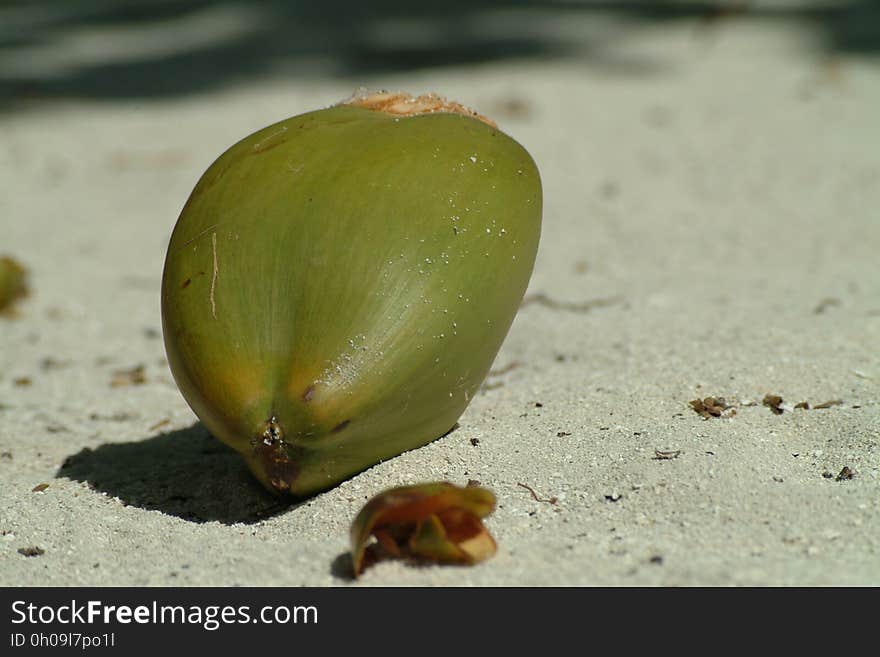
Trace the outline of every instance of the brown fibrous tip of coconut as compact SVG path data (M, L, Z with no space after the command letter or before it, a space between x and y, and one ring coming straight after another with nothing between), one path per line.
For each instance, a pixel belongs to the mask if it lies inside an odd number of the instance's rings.
M445 98L434 93L415 96L402 92L379 91L374 93L358 92L348 99L342 101L339 105L349 105L386 113L394 116L405 117L436 113L452 113L464 115L481 121L492 127L497 128L496 123L487 117L455 101L450 101Z

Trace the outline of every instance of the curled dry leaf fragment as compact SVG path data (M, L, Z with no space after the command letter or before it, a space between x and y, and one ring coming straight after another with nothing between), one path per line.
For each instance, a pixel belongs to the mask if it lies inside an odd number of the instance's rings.
M705 419L712 417L722 417L726 410L733 409L730 405L726 403L725 399L720 397L707 397L703 399L696 399L689 402L691 408Z
M763 405L769 407L772 412L777 415L781 414L785 411L782 406L783 402L783 398L781 396L767 393L762 401Z
M435 482L389 489L373 497L360 511L351 526L351 544L354 575L358 575L373 562L386 558L409 558L422 561L458 564L474 564L490 557L496 552L496 543L482 524L482 519L495 510L495 495L487 489L477 486L460 487L447 482ZM371 536L377 539L375 543L368 545Z

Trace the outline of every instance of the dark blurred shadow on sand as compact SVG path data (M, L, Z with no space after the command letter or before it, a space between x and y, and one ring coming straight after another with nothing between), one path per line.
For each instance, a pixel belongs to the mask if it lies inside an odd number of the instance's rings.
M675 21L690 23L695 29L710 32L742 18L771 22L797 22L816 33L817 56L845 54L876 55L880 50L880 4L873 0L844 0L834 4L811 2L754 5L746 0L694 0L683 2L664 0L451 0L427 3L401 0L296 2L285 0L132 0L0 0L0 109L7 110L62 98L117 100L157 98L199 93L274 76L292 81L341 78L355 80L451 66L483 65L497 61L575 58L585 65L617 75L649 75L657 72L658 62L634 55L621 60L608 47L643 26ZM607 21L613 21L614 31L606 31Z
M118 498L127 505L160 512L194 522L254 523L290 508L291 500L274 497L263 489L249 472L238 454L212 437L199 422L188 428L159 434L136 442L108 443L95 449L85 448L67 458L55 476L87 483L91 488Z

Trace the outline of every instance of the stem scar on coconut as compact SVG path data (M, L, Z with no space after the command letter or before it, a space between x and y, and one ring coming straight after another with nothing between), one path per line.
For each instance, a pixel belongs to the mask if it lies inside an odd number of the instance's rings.
M168 362L184 398L212 434L242 454L255 476L270 490L304 496L324 490L378 462L435 440L453 427L486 376L517 311L531 275L540 235L542 196L539 172L527 151L483 116L438 96L382 93L356 96L333 107L289 118L248 136L224 152L199 179L174 228L165 263L162 287L162 318Z

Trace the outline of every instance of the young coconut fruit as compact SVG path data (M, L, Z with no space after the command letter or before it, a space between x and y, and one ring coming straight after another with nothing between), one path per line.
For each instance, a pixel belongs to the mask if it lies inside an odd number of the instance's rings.
M220 156L198 181L175 226L166 257L162 288L163 327L169 364L184 397L211 433L243 455L253 473L268 489L303 496L325 489L380 461L425 444L451 430L484 379L517 311L531 274L540 235L542 199L539 174L528 151L482 116L435 96L377 95L356 97L340 105L283 120L243 139Z

